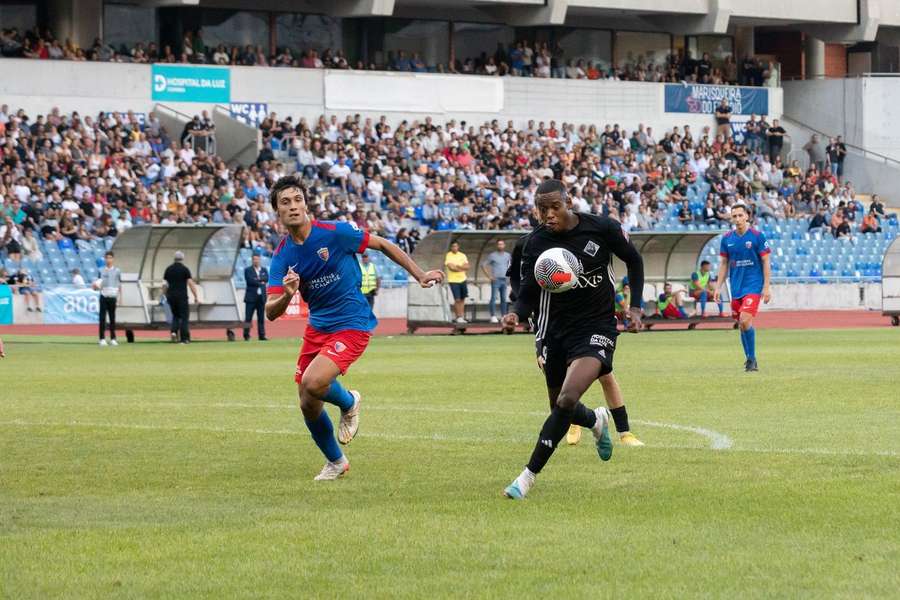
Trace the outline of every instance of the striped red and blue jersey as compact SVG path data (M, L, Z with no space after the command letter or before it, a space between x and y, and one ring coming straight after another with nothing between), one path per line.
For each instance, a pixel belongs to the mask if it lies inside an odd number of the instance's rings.
M377 321L366 299L361 292L361 271L355 254L365 252L369 241L369 233L359 228L355 223L344 222L314 221L308 238L301 244L295 243L289 236L285 236L276 249L269 269L268 294L283 294L282 282L290 267L300 276L300 292L309 309L309 324L318 331L329 333L347 329L370 331L376 327Z

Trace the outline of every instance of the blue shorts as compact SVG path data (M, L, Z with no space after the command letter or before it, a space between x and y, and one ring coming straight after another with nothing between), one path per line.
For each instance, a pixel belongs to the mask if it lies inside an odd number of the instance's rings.
M467 283L466 281L458 283L451 283L449 284L453 298L458 301L463 300L468 297L467 287Z

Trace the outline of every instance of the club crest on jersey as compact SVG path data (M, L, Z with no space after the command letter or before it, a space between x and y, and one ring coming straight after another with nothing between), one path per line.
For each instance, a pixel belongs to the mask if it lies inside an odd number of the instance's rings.
M327 261L329 257L329 251L327 247L323 247L318 249L317 254L321 260L328 262Z
M752 247L752 241L747 241L745 242L745 246L748 250L749 249Z
M592 257L596 256L596 255L599 250L599 246L592 241L588 241L588 242L584 249L584 252Z

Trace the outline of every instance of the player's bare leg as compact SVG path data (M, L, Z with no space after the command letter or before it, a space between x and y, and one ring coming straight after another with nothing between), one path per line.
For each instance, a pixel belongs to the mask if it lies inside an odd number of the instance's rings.
M298 387L301 411L315 443L326 457L326 463L316 480L332 480L343 476L349 469L349 462L340 449L335 438L332 422L324 408L325 398L333 381L340 373L340 368L333 362L321 354L314 359L303 373Z
M615 377L613 373L607 373L599 378L606 402L615 423L616 430L619 434L621 443L627 446L642 446L644 445L630 430L627 412L625 408L623 395Z
M602 460L607 460L611 457L612 445L608 432L609 412L604 406L592 411L580 402L581 397L598 377L603 364L597 359L592 357L582 357L575 360L569 365L564 382L558 393L550 414L542 427L539 438L528 464L523 472L503 491L506 496L513 499L521 499L525 497L533 484L536 476L543 468L566 433L571 423L591 429L595 436L598 452Z

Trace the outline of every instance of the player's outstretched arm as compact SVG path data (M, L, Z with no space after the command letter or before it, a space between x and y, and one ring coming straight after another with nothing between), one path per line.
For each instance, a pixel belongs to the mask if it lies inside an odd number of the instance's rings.
M763 291L763 300L767 305L771 299L770 285L771 273L771 265L770 254L766 252L761 258L762 263L764 280Z
M289 266L286 274L282 280L282 286L283 290L281 294L273 294L268 296L265 307L266 316L268 320L273 321L277 319L284 314L288 307L292 298L299 288L300 280L299 275Z
M714 304L720 302L721 292L720 294L721 286L725 280L728 270L728 260L725 256L720 256L719 267L713 297Z
M643 260L639 252L626 235L619 224L614 221L610 221L612 226L606 236L610 248L617 257L625 263L628 274L629 284L631 289L629 314L630 320L628 331L635 334L642 329L642 312L641 307L643 296L644 274Z
M370 235L368 242L368 248L380 251L397 264L402 267L423 287L428 288L435 284L443 281L444 276L443 272L439 270L425 271L418 266L412 258L397 246L391 242L377 235Z

